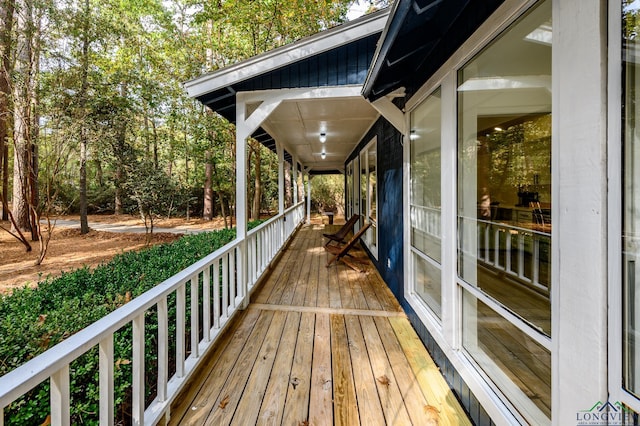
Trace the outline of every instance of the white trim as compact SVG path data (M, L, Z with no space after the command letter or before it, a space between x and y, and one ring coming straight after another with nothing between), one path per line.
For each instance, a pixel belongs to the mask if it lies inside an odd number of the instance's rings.
M367 15L359 19L352 21L285 46L261 54L214 72L183 83L185 89L190 97L195 98L205 94L268 72L280 68L308 57L316 56L321 53L353 42L357 40L382 31L386 22L389 11L386 9L379 12Z
M406 134L407 132L406 122L403 111L399 108L387 97L383 96L370 104L375 109L391 124L402 134Z
M441 91L441 186L442 220L441 225L442 241L451 241L451 244L442 244L442 318L444 335L448 345L455 349L459 349L461 345L461 306L457 281L457 244L453 243L457 240L457 134L456 71L450 71L438 84Z
M375 259L378 260L379 231L378 216L379 196L378 198L379 180L378 153L377 134L370 141L358 154L358 157L362 159L364 156L364 165L360 161L358 174L361 175L363 167L366 171L366 180L367 182L365 186L366 190L365 205L360 207L360 213L365 219L365 221L370 221L371 205L371 197L369 181L370 177L369 159L368 152L371 148L375 146L376 158L375 170L376 176L375 190L376 208L376 221L366 233L363 239L365 244ZM375 244L372 243L369 235L371 231L375 232ZM359 200L361 197L361 192L359 189L358 194Z
M506 0L479 28L407 102L405 108L407 116L440 86L441 90L442 126L441 134L442 206L442 240L450 242L442 246L442 324L440 324L417 296L410 280L410 219L408 215L410 198L409 144L405 144L404 163L404 189L405 283L405 297L436 342L494 422L498 424L528 424L524 418L498 388L477 366L462 349L462 287L458 286L457 269L457 90L457 71L468 61L534 5L538 0ZM518 328L528 330L528 325L503 308L499 308L502 316L515 323ZM547 348L551 346L551 339L542 335L535 335L535 340ZM489 298L482 295L482 300L495 310L498 305ZM405 131L405 141L410 137Z
M609 2L608 19L608 135L608 212L623 212L622 175L622 153L621 144L623 132L622 123L622 1L613 0ZM623 401L636 411L640 411L640 401L623 390L622 379L623 375L622 366L623 341L622 337L623 323L621 311L623 305L622 266L622 218L613 216L608 225L609 286L608 293L609 300L608 323L608 353L615 356L609 356L608 365L608 375L610 400L617 401Z
M551 290L552 310L552 420L554 425L575 424L577 412L589 408L599 401L606 401L608 397L607 370L607 180L607 63L606 2L586 2L582 0L553 1L553 21L554 29L552 56L553 93L552 136L552 206L552 286Z

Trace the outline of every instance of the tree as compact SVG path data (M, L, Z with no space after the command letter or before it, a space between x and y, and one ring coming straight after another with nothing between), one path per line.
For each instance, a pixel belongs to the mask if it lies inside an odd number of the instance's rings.
M2 177L2 196L5 201L8 194L9 162L9 142L8 137L12 118L10 105L11 93L11 78L12 66L11 55L14 6L13 0L0 0L0 22L5 23L0 29L0 173ZM2 220L8 220L8 209L3 204L2 209Z
M127 177L126 186L132 195L132 197L137 203L139 213L144 223L148 238L150 238L154 227L154 216L168 209L171 201L171 194L175 191L172 187L173 183L164 172L156 168L152 161L145 160L141 162L133 167L130 166L127 172Z
M14 149L13 196L13 215L15 219L15 227L22 231L31 231L33 240L37 239L30 217L34 210L30 209L30 204L35 210L37 206L37 188L36 184L37 170L37 152L36 148L37 128L36 98L37 64L38 58L36 24L34 17L35 12L32 0L16 0L17 28L16 62L13 85L14 125L13 133Z

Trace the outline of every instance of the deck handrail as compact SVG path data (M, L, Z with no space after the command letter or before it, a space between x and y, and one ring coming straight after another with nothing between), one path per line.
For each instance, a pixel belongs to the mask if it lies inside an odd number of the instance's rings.
M95 347L99 345L100 409L100 424L113 425L114 365L114 334L129 324L133 324L132 389L133 399L132 424L155 424L166 414L170 404L230 319L242 307L263 271L254 270L262 266L244 253L244 242L259 239L265 242L276 235L286 236L273 246L272 258L300 224L304 215L304 203L300 203L248 233L245 241L236 239L159 284L131 301L0 378L0 426L4 426L4 408L49 378L51 385L51 424L70 424L70 387L69 364ZM145 340L144 335L146 311L157 307L158 341L158 382L156 398L146 408L144 397ZM175 374L169 379L168 327L169 319L167 298L176 293L176 359ZM190 325L191 353L186 358L186 309L190 310ZM245 257L248 261L246 275L239 270ZM187 303L187 283L190 287L191 303ZM246 277L248 287L237 281L242 276ZM202 315L202 340L199 336L200 314ZM290 218L293 228L287 228L285 218ZM198 296L202 291L202 301Z
M458 249L466 255L476 259L486 265L495 268L543 293L548 295L550 291L550 282L542 279L541 268L545 260L542 255L541 244L551 245L551 233L493 221L482 220L474 218L459 216ZM526 270L525 264L527 255L530 256L530 271ZM528 243L531 247L527 248Z

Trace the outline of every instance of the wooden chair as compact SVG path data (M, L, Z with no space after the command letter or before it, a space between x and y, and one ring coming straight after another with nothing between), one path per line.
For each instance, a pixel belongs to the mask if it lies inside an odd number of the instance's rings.
M323 234L323 236L328 239L325 245L326 248L333 240L339 244L343 243L346 237L352 230L356 222L358 222L360 215L354 214L338 231L332 234Z
M366 223L344 246L325 246L325 250L329 252L333 256L326 265L327 268L334 262L342 260L346 265L359 272L364 272L364 270L351 263L356 262L365 264L368 262L363 259L359 259L349 254L349 252L361 238L371 225L370 223Z

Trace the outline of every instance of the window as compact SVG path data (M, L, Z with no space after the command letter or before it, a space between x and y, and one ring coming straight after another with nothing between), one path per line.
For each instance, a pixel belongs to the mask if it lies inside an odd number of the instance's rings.
M437 317L441 319L441 156L441 93L438 89L411 112L410 153L410 176L411 266L415 291Z
M353 199L353 166L354 168L353 161L347 165L345 186L346 188L346 207L345 205L346 213L346 220L354 214Z
M459 282L463 289L462 346L493 381L525 416L536 424L548 423L551 413L551 358L550 354L551 316L550 292L551 284L551 142L551 47L552 41L551 0L547 0L524 16L458 71L458 267Z
M360 154L360 186L361 208L360 212L367 222L371 222L371 227L365 234L364 241L374 257L377 257L377 247L378 241L376 212L377 202L377 140L375 137Z
M638 108L640 79L638 31L640 30L640 6L636 3L623 2L623 81L624 85L623 94L623 216L622 238L623 266L623 362L622 366L623 388L637 397L640 397L640 273L639 265L640 255L640 178L640 168L635 165L640 155L640 137L639 130L640 108Z

